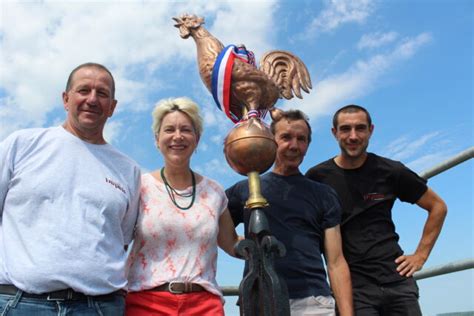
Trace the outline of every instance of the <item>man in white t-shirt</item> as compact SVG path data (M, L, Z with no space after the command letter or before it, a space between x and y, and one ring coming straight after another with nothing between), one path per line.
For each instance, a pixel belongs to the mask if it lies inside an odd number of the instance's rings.
M62 96L67 118L62 126L47 128L27 129L14 132L0 143L0 313L10 315L122 315L124 311L123 289L127 283L125 268L127 246L131 239L137 216L140 181L140 169L136 163L106 142L103 136L104 125L116 107L114 80L109 70L100 64L86 63L75 68L69 76L65 91Z

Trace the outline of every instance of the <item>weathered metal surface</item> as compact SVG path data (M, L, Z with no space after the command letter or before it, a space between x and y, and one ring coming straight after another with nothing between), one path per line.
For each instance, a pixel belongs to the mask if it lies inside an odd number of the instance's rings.
M273 136L268 126L257 118L252 118L236 125L229 133L224 142L224 152L228 163L232 169L242 175L246 175L253 171L260 173L267 171L272 165L275 159L277 146Z

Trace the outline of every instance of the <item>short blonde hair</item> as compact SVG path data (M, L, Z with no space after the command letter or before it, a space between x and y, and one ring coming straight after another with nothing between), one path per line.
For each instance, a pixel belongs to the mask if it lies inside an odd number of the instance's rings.
M203 120L200 114L199 107L195 102L190 99L186 97L179 97L181 98L169 99L164 99L159 101L156 105L152 113L153 121L152 128L154 135L158 135L160 130L162 121L164 117L168 114L175 111L179 111L185 114L190 118L198 138L199 139L202 133L203 129Z

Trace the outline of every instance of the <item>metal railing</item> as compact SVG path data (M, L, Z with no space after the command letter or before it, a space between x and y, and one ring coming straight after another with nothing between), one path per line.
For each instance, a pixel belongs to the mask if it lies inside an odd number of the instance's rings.
M414 278L418 280L451 273L470 269L474 269L474 258L470 258L458 261L421 270L414 274ZM426 171L420 173L419 176L425 179L428 179L456 166L474 157L474 147L472 147L441 163ZM225 296L239 296L238 286L224 286L220 288Z
M446 264L433 267L424 269L415 273L414 276L415 279L418 280L424 279L432 277L451 273L470 269L474 268L474 258L457 261Z
M419 176L425 179L428 179L445 171L452 168L457 165L461 164L465 161L474 157L474 147L470 147L472 148L467 149L455 156L441 163L430 169L419 174Z

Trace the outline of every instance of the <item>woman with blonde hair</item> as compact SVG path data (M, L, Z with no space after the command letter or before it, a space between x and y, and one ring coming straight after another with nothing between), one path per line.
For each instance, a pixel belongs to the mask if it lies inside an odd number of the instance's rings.
M153 130L157 146L164 158L164 168L142 175L141 205L134 242L130 257L129 284L129 293L126 299L126 314L135 316L148 315L224 315L222 294L216 282L217 245L230 255L235 256L233 246L239 240L227 207L227 199L224 191L218 183L193 171L190 167L191 157L197 146L202 132L202 119L197 105L189 98L178 98L159 101L153 112Z

